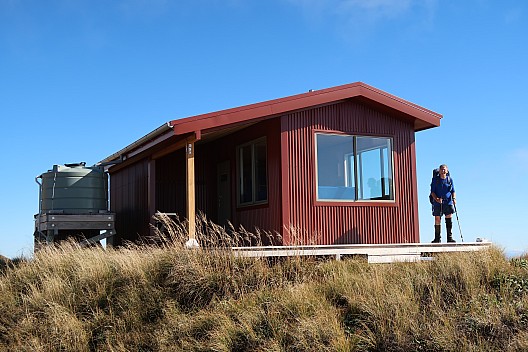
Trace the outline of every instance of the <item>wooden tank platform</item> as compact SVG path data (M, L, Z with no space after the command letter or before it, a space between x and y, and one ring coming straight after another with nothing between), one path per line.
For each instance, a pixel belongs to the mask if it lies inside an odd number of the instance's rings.
M95 244L102 240L110 237L115 234L115 213L106 212L97 214L75 214L45 213L35 215L35 249L38 249L37 245L53 243L71 237L78 238L81 245L88 245Z

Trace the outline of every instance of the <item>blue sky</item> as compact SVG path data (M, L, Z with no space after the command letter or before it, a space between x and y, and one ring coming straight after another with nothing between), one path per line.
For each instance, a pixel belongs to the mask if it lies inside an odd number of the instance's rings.
M1 119L0 194L0 254L10 257L32 254L33 215L38 212L38 187L34 178L57 164L85 161L90 166L172 119L195 115L358 81L366 83L444 115L440 127L417 133L416 141L421 241L428 242L433 238L433 220L428 199L431 170L443 162L449 165L457 190L459 220L465 242L483 236L509 251L528 251L526 184L528 169L528 142L525 134L528 127L528 44L528 1L357 0L149 0L0 0L0 115ZM461 238L455 223L455 238Z

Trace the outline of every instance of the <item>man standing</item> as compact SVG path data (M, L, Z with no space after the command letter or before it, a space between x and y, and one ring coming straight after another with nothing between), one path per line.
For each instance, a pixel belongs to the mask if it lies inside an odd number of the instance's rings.
M454 205L456 204L456 199L455 190L452 178L450 177L447 165L442 164L433 177L431 184L432 212L435 219L435 237L432 243L441 243L441 219L442 215L445 215L445 219L447 235L447 242L452 243L456 242L452 236L452 216L455 211Z

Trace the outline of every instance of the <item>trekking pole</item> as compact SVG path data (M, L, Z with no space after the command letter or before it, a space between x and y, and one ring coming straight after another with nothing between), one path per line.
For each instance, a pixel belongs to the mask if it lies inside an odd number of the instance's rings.
M456 216L459 229L459 231L462 243L464 241L463 238L461 230L460 223L457 210L456 206L457 205L453 203L455 211Z

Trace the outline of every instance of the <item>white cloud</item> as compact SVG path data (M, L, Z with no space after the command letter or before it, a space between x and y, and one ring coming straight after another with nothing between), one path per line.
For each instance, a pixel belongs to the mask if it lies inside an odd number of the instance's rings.
M437 0L325 0L286 0L289 2L302 8L306 11L318 13L325 12L331 12L345 16L356 15L360 16L369 15L373 15L381 17L395 17L406 13L414 7L421 7L430 10L435 9Z
M432 22L436 10L437 0L325 0L284 0L302 9L303 12L310 20L319 22L326 21L333 23L339 27L344 27L364 30L366 26L372 29L382 22L389 20L399 20L407 16L409 20L408 22L410 27L415 27L415 23L420 23L421 26L428 25Z
M520 23L523 19L523 11L519 8L512 8L505 11L504 20L505 23L509 25L514 24Z
M382 17L395 17L405 13L411 6L414 0L400 0L396 1L390 0L343 0L338 2L339 8L344 11L351 13L358 11L363 11L371 15Z

